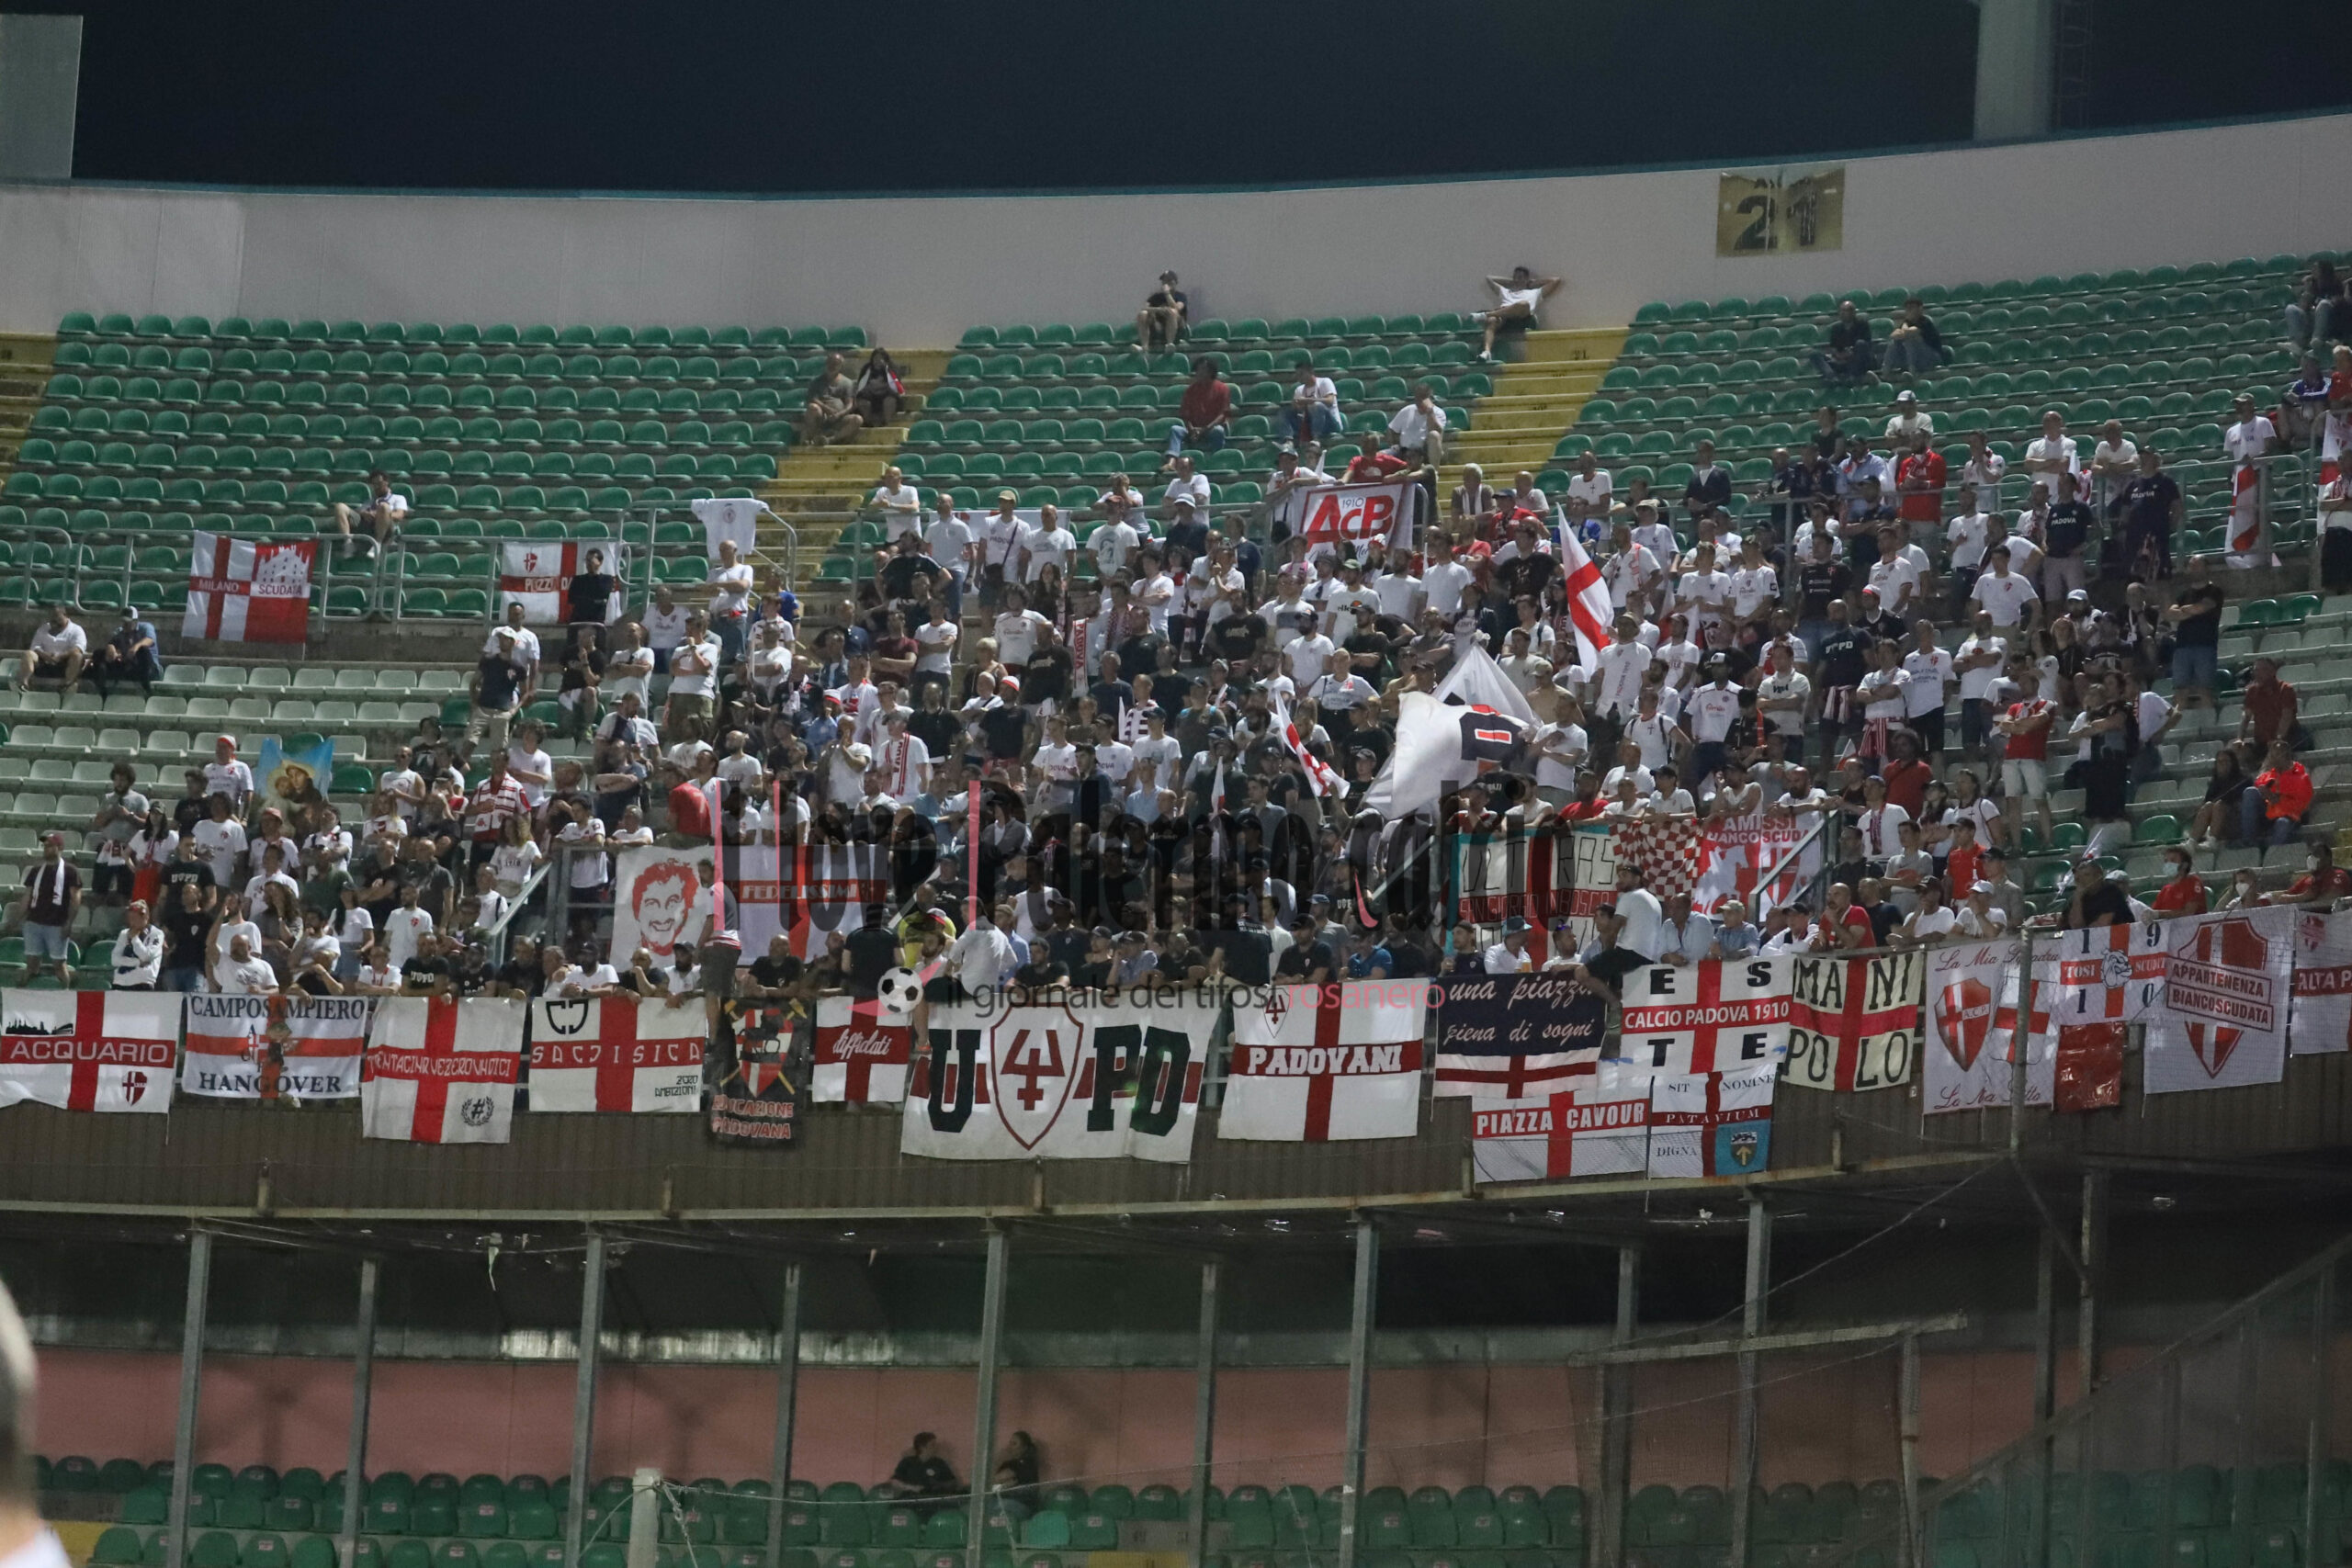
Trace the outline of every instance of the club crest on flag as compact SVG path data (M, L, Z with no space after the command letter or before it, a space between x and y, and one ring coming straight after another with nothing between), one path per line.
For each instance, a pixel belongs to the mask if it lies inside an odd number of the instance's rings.
M1964 1072L1973 1068L1988 1037L1994 1011L1994 999L1990 987L1973 976L1958 979L1943 988L1935 1006L1939 1035L1948 1053Z
M993 1027L989 1062L992 1079L990 1100L1008 1132L1023 1149L1035 1149L1054 1128L1068 1102L1076 1077L1073 1065L1084 1031L1082 1024L1064 1008L1067 1030L1053 1016L1039 1017L1035 1009L1009 1013Z

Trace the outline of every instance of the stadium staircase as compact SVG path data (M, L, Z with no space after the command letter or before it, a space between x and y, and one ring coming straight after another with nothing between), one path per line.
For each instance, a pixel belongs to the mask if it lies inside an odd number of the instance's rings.
M836 551L843 533L897 455L905 434L939 383L951 351L927 350L893 351L909 392L898 420L887 427L862 429L854 440L820 446L801 446L791 450L779 464L775 477L759 486L758 494L767 506L794 528L801 560L810 568ZM770 550L781 543L781 532L764 524L760 546Z
M33 417L41 401L57 341L53 334L0 333L0 488L5 488Z
M1582 408L1619 355L1626 333L1618 329L1531 331L1521 339L1523 356L1507 361L1495 377L1492 392L1479 400L1476 427L1450 436L1440 494L1450 495L1464 464L1477 462L1488 483L1507 488L1516 472L1544 470L1562 435L1575 425Z

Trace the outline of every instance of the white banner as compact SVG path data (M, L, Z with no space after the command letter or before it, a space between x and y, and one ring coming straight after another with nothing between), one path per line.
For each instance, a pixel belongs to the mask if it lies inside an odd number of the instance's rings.
M1539 1099L1478 1102L1473 1106L1473 1158L1477 1181L1487 1183L1644 1174L1646 1167L1652 1090L1641 1081L1604 1085L1589 1079L1573 1089Z
M1792 958L1784 955L1646 966L1626 976L1622 987L1623 1007L1618 1054L1610 1059L1636 1070L1667 1075L1707 1074L1781 1061L1788 1052Z
M1072 992L1056 1005L1012 1006L1002 993L956 1004L929 1006L903 1112L901 1151L906 1154L954 1159L1133 1158L1182 1164L1191 1157L1201 1086L1222 1006L1207 998L1130 989L1107 1001L1098 994Z
M29 1102L72 1111L163 1113L171 1108L183 999L175 993L10 989L0 990L0 1107Z
M2140 1021L2162 1002L2167 966L2164 922L2135 922L2056 933L2056 1000L2041 999L2059 1028L2095 1023Z
M1344 484L1313 488L1303 492L1293 515L1300 520L1293 532L1311 544L1331 544L1346 555L1375 540L1385 541L1391 551L1412 548L1415 484L1405 479L1374 483Z
M1746 1175L1763 1170L1769 1164L1771 1111L1778 1069L1774 1063L1763 1062L1714 1073L1660 1077L1655 1079L1651 1102L1647 1170L1653 1178L1679 1178Z
M1234 998L1233 1049L1218 1134L1235 1140L1320 1141L1413 1136L1418 1129L1430 987L1421 980L1339 981L1321 987L1295 985L1241 991Z
M2352 908L2330 913L2299 910L2296 920L2296 954L2290 1035L2293 1055L2341 1053L2352 1047Z
M699 1110L707 1026L701 999L688 998L676 1004L650 998L568 997L530 1002L526 1110L535 1112L696 1113Z
M361 1063L376 998L366 997L262 997L196 992L187 997L186 1048L180 1077L181 1090L204 1097L245 1100L285 1099L301 1101L354 1098L359 1093Z
M2143 1092L2154 1095L2278 1082L2284 1074L2295 954L2294 909L2279 906L2164 922L2168 959L2164 1002L2146 1015Z
M1959 943L1930 950L1926 987L1927 1043L1924 1048L1924 1113L1932 1114L2007 1107L2011 1104L2020 942ZM2045 1012L2036 1012L2028 1019L2026 1104L2047 1107L2052 1102L2055 1069L2054 1039ZM2048 996L2056 964L2036 960L2036 999Z
M817 1003L812 1086L814 1100L821 1103L894 1104L906 1100L911 1052L911 1031L909 1018L885 1010L877 1000L859 1000L847 996L821 997Z
M602 555L601 573L615 579L614 591L607 602L606 623L618 620L626 602L627 560L625 547L619 541L537 541L528 543L508 542L503 546L500 613L503 618L508 604L523 603L527 622L546 624L570 621L568 590L572 579L588 569L591 553Z
M363 1137L432 1143L509 1143L526 1018L526 1005L521 999L381 998L374 1013L360 1088Z

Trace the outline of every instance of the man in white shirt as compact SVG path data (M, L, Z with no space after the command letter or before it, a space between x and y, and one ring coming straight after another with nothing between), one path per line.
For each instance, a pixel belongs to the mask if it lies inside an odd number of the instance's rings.
M1880 616L1906 626L1922 605L1924 585L1921 566L1903 546L1897 528L1891 526L1879 530L1880 558L1869 571L1867 587L1876 592Z
M1715 546L1702 542L1693 552L1693 569L1684 574L1675 588L1677 606L1690 617L1693 638L1703 648L1711 649L1727 646L1732 590L1730 575L1717 569Z
M1977 487L1963 482L1958 489L1955 513L1947 522L1945 530L1951 577L1951 600L1956 609L1965 600L1983 567L1991 535L1991 518L1979 506Z
M886 469L881 484L872 492L869 504L880 514L883 523L885 549L894 547L898 538L909 534L920 534L923 525L920 493L916 487L907 483L899 468L893 466Z
M45 620L35 631L21 662L16 684L19 692L27 689L34 679L57 679L65 692L75 692L88 656L87 634L80 625L72 620L62 604L51 606Z
M1629 861L1618 864L1614 899L1617 917L1623 924L1616 943L1639 954L1646 961L1654 964L1662 960L1668 945L1663 904L1645 885L1644 874Z
M1497 661L1503 672L1523 694L1549 685L1553 668L1550 662L1531 651L1531 636L1525 627L1513 627L1507 636L1505 656Z
M1615 623L1612 643L1600 649L1596 657L1595 696L1591 711L1599 722L1594 726L1597 747L1604 756L1612 751L1624 725L1639 709L1644 677L1656 657L1638 638L1638 624L1631 615L1621 615Z
M1390 570L1383 546L1376 544L1365 584L1374 597L1380 615L1393 615L1408 626L1418 624L1425 598L1425 580L1410 573L1411 556L1401 556L1396 570Z
M980 913L968 929L957 937L944 954L948 970L967 994L980 998L999 991L1019 964L1016 952L1006 931L1015 926L1016 913L1012 904L1000 904Z
M208 795L208 817L197 822L188 834L211 868L216 885L224 891L240 887L239 866L248 845L244 826L231 815L231 802L225 795L211 791Z
M670 653L685 636L689 612L676 604L671 587L665 583L656 587L643 619L645 644L652 656L652 667L657 671L667 671ZM605 690L612 690L608 680Z
M2071 474L2078 472L2076 443L2064 433L2064 417L2061 410L2047 410L2041 419L2041 434L2027 445L2022 464L2029 482L2042 484L2048 496L2058 494L2057 476L2062 472Z
M1945 737L1945 711L1954 677L1954 663L1951 654L1939 646L1935 626L1923 617L1914 621L1915 641L1903 657L1906 723L1920 739L1922 749L1938 772L1941 771Z
M219 795L228 796L234 813L242 815L254 790L254 780L249 765L237 757L237 743L231 736L222 735L216 738L213 761L205 766L205 788L208 795Z
M1298 443L1309 437L1326 442L1344 432L1344 422L1340 413L1335 385L1330 378L1317 374L1310 357L1302 359L1294 380L1290 400L1282 412L1281 420L1289 440Z
M1563 507L1569 523L1580 525L1589 519L1607 520L1614 500L1612 477L1609 471L1599 468L1595 455L1589 449L1577 456L1576 472L1571 475L1565 489Z
M1539 799L1555 807L1564 807L1575 799L1577 774L1589 754L1589 738L1580 723L1582 709L1572 694L1549 684L1530 694L1537 712L1546 719L1530 737L1528 744L1535 764L1536 792Z
M2256 412L2253 397L2242 394L2234 400L2234 422L2224 430L2222 441L2224 455L2236 465L2251 465L2280 446L2275 425L2267 417ZM2254 517L2259 518L2268 479L2258 468L2256 482L2236 495L2233 502L2229 526L2224 532L2225 538L2234 538L2241 533L2240 519L2250 506ZM2331 427L2337 416L2331 415ZM2261 559L2247 556L2246 560ZM2257 546L2262 536L2256 535Z
M708 632L701 611L689 612L685 635L671 654L666 718L663 728L664 739L698 739L706 732L713 712L723 660L721 642Z
M915 626L911 634L918 647L914 682L916 688L933 682L944 688L949 683L960 626L944 603L935 599L929 604L926 621Z
M1990 731L1989 694L2007 660L2009 640L1997 634L1989 610L1980 604L1973 612L1971 635L1964 639L1951 660L1961 700L1961 747L1970 759L1979 758Z
M1795 667L1793 648L1784 644L1772 648L1770 669L1757 686L1757 709L1762 730L1777 742L1781 757L1792 761L1803 756L1806 731L1805 716L1812 690L1809 678Z
M1531 973L1534 966L1532 958L1526 949L1531 926L1523 918L1511 917L1504 921L1498 941L1484 949L1481 956L1484 972L1490 975Z
M1336 647L1332 639L1318 631L1310 630L1292 639L1283 649L1284 668L1297 690L1303 693L1309 683L1329 669L1330 658Z
M1036 649L1039 630L1050 625L1046 617L1028 607L1026 590L1018 582L1008 584L1004 592L1004 608L996 617L993 629L999 660L1009 669L1017 671L1023 669Z
M1339 578L1325 585L1321 599L1326 634L1337 644L1342 646L1383 611L1379 596L1364 585L1362 563L1351 557L1340 563Z
M1417 386L1412 400L1401 407L1391 418L1386 427L1396 437L1396 447L1403 454L1433 468L1442 461L1447 414L1436 402L1433 389L1425 383Z
M642 704L647 698L650 680L654 669L654 655L645 645L636 624L625 621L613 629L616 647L607 654L605 671L599 690L607 702L616 705L625 695L635 694ZM683 614L679 620L683 636Z
M747 642L748 615L752 603L754 581L752 567L738 558L738 547L732 539L722 539L718 546L718 557L706 582L712 593L707 611L707 621L720 643L725 662L730 666L739 660Z
M1654 649L1656 662L1665 667L1664 686L1669 694L1684 692L1696 682L1706 651L1690 636L1690 616L1679 613L1667 617L1666 626Z
M255 956L251 938L241 931L230 939L226 955L216 964L214 974L216 988L222 994L246 996L273 996L279 988L275 972L270 964Z
M1895 412L1885 423L1883 434L1888 444L1899 450L1907 450L1914 436L1923 434L1932 437L1934 430L1933 418L1919 410L1916 391L1906 389L1897 394Z
M2030 631L2040 598L2025 576L2011 570L2011 550L2006 544L1996 543L1986 551L1987 569L1977 577L1969 597L1984 611L1992 626L2004 631L2023 628Z
M1661 575L1671 571L1679 556L1679 545L1671 525L1665 518L1663 510L1655 500L1645 500L1634 508L1632 534L1634 542L1642 546L1658 564Z
M1609 593L1613 610L1625 610L1636 593L1647 595L1658 590L1665 581L1665 566L1645 547L1634 539L1632 527L1621 522L1611 530L1612 549L1602 564L1602 581Z
M1121 515L1115 515L1095 528L1089 540L1088 547L1095 556L1098 573L1106 582L1125 570L1140 540L1139 533Z
M2138 447L2125 434L2120 420L2109 419L2102 427L2099 440L2095 446L2091 462L2091 478L2097 498L2095 506L2103 512L2107 501L2135 476L2138 463Z
M1196 471L1193 460L1189 455L1180 454L1174 459L1174 471L1164 491L1159 514L1171 525L1179 519L1179 502L1190 502L1192 518L1204 522L1211 516L1211 485L1206 476Z
M1461 560L1464 547L1458 540L1448 545L1446 558L1425 569L1421 580L1427 609L1442 615L1450 625L1459 613L1463 592L1473 581L1474 572Z
M1901 828L1913 820L1906 808L1888 802L1885 782L1873 774L1864 780L1864 808L1857 819L1857 827L1861 835L1865 856L1875 864L1883 865L1886 858L1901 849Z
M1726 741L1740 714L1739 689L1732 681L1727 660L1718 655L1709 660L1710 682L1691 693L1683 717L1684 733L1692 743L1687 772L1690 789L1694 795L1706 795L1710 780L1727 765Z
M978 535L967 514L954 511L950 495L944 490L937 493L937 505L924 530L924 552L944 570L948 586L948 602L950 615L960 619L963 592L972 581L978 549Z
M1047 565L1057 568L1067 581L1070 559L1077 547L1075 536L1062 522L1057 509L1050 504L1039 508L1039 525L1023 535L1021 548L1021 581L1033 584L1040 581Z
M1756 627L1761 633L1779 597L1779 581L1774 568L1762 558L1758 537L1752 533L1742 541L1740 563L1732 570L1732 610L1735 625L1743 627Z

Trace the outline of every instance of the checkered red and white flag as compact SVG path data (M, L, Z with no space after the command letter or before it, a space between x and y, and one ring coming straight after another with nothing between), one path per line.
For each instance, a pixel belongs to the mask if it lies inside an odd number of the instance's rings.
M192 560L183 631L187 637L238 641L300 643L306 639L315 540L240 540L200 531L192 536Z

